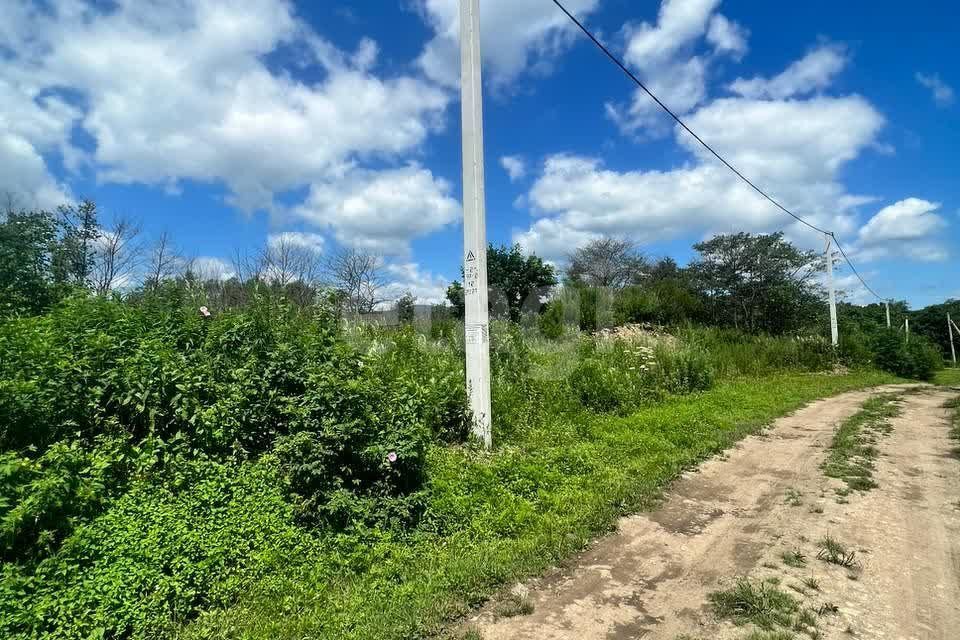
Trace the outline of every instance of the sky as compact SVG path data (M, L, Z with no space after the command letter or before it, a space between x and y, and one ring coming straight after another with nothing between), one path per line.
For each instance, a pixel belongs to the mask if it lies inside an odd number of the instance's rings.
M325 254L350 246L381 255L395 296L409 290L423 302L440 300L449 281L458 278L462 256L458 0L372 0L293 3L282 0L46 0L4 0L0 25L0 193L13 194L22 206L44 208L92 197L104 215L138 218L150 237L165 231L211 273L230 276L230 257L283 239ZM960 295L960 193L956 157L960 135L960 7L949 0L775 3L739 0L567 0L565 4L700 136L782 204L819 226L833 231L870 286L884 298L907 299L915 308ZM694 254L690 246L717 233L782 231L798 245L822 250L825 242L758 196L678 128L548 0L481 0L488 241L515 243L561 266L574 248L603 235L633 239L650 257L671 256L684 265ZM867 303L873 298L843 266L836 277L848 300Z

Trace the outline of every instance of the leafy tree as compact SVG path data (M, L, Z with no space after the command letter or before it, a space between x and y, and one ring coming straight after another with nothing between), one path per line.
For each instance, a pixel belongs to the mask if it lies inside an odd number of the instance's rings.
M950 356L950 344L946 321L948 312L953 320L960 326L960 299L949 299L945 302L928 306L924 308L910 313L911 333L924 336L936 345L945 358ZM954 338L955 348L960 347L960 339L955 333Z
M638 251L634 243L625 239L603 237L591 241L568 256L567 278L574 286L587 286L619 289L641 280L647 267L647 262Z
M536 255L525 255L519 245L494 247L491 243L487 250L487 269L489 296L489 308L493 315L507 315L512 321L519 321L524 312L539 313L542 305L540 299L549 289L557 284L556 270ZM454 310L454 315L459 318L463 318L464 300L464 286L458 281L454 281L448 288L447 297Z
M556 299L547 304L544 312L539 319L539 328L542 335L547 338L555 340L560 338L563 334L564 330L564 312L563 301Z
M401 324L413 324L415 317L415 303L416 299L410 292L406 292L402 297L398 299L396 305L398 320Z
M51 265L53 252L59 229L57 221L47 212L11 212L6 214L0 224L0 298L5 308L0 310L5 313L21 311L33 314L40 312L54 302L54 298Z
M88 286L93 265L93 246L99 232L96 221L96 205L90 201L84 201L78 206L61 207L57 212L16 210L10 209L0 214L0 313L18 312L32 314L42 312L75 288Z
M784 239L782 233L762 234L739 233L719 236L693 246L701 254L689 267L692 284L705 301L705 311L716 323L730 325L748 331L778 334L814 325L824 313L823 292L815 277L823 267L822 259L814 251L802 251Z
M465 299L463 287L460 282L455 280L447 287L446 296L451 306L451 313L454 318L462 320L465 315Z

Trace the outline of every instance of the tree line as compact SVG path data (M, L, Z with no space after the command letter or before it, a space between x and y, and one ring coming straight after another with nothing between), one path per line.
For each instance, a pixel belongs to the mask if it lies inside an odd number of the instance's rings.
M606 296L610 321L617 323L644 322L667 324L690 321L734 327L749 332L779 334L811 328L823 319L826 294L817 277L824 270L824 258L814 252L801 250L785 240L782 234L756 234L742 233L718 236L693 246L698 255L684 268L669 257L650 259L629 239L598 238L571 252L563 272L534 255L525 255L520 247L488 247L487 261L491 314L517 321L526 314L543 312L550 306L575 298L581 329L597 329L604 321L596 308ZM447 296L455 314L462 317L464 287L457 280L448 288ZM555 289L560 283L567 295L557 296Z
M722 234L693 245L695 256L685 267L668 257L650 258L630 239L600 237L568 254L564 270L517 246L488 246L487 259L490 313L495 318L535 321L545 315L588 331L618 324L635 323L675 324L687 322L736 328L753 334L822 333L827 321L826 293L820 279L825 267L824 255L797 247L778 234ZM343 248L324 254L286 234L252 252L235 251L226 274L181 251L167 231L148 241L139 222L121 216L105 224L95 202L87 200L50 211L17 209L9 204L0 215L0 314L38 314L79 288L102 296L118 289L135 298L165 285L199 291L212 307L241 307L260 290L280 293L296 305L307 306L321 298L358 317L393 304L400 322L412 322L416 300L410 293L390 301L383 257L354 248ZM943 353L949 352L946 312L960 319L960 301L952 300L911 312L904 301L890 303L895 327L909 314L913 331L934 341ZM861 306L840 302L841 334L869 332L886 323L883 304ZM462 283L457 279L446 289L447 305L434 305L434 317L463 317L464 299Z
M224 307L244 305L257 290L269 289L302 306L311 304L321 295L333 300L345 311L357 314L368 313L389 300L384 297L387 280L383 259L375 254L351 248L340 248L326 255L285 234L253 252L235 251L227 273L181 251L168 231L161 232L152 242L147 239L140 224L132 218L118 217L104 224L95 202L87 199L75 205L63 205L53 211L17 209L9 204L0 214L0 314L39 314L77 289L103 296L119 290L135 297L164 286L191 288L202 292L212 305Z

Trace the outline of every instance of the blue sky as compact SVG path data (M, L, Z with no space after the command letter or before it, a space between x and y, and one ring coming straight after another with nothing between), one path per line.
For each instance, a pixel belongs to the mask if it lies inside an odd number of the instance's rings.
M0 27L0 187L28 206L47 207L83 197L94 198L106 214L140 218L148 236L168 230L184 252L225 275L234 250L254 250L281 237L325 253L347 244L383 254L394 292L409 290L423 300L437 299L458 272L461 248L457 0L291 3L280 0L149 2L13 1ZM956 51L959 11L953 2L783 3L706 0L568 0L567 4L667 103L735 164L793 210L836 232L874 290L919 306L960 295L960 194L955 157L960 137L960 73ZM482 0L488 236L495 243L516 242L558 263L576 246L602 234L634 238L648 255L690 259L690 244L717 232L781 230L807 248L823 244L743 186L654 110L652 103L573 29L549 0ZM870 299L843 268L838 280L853 301Z

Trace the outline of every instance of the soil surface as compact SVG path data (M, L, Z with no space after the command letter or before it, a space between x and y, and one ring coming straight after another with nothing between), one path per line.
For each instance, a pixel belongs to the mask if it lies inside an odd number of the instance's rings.
M532 614L497 619L495 601L468 623L486 640L697 639L742 639L755 629L718 620L709 605L708 594L732 586L738 577L779 579L779 587L816 612L820 637L897 640L960 639L960 462L953 455L956 444L949 439L948 411L942 405L957 393L945 388L890 386L818 401L776 422L762 434L746 439L720 457L709 460L674 483L657 511L622 519L615 533L601 539L564 569L515 588L533 603ZM891 420L893 431L877 441L880 453L873 476L879 487L843 496L843 482L825 477L820 467L838 424L855 413L871 393L903 391L901 416ZM817 559L817 542L828 535L855 551L858 566L849 570ZM793 550L806 556L806 565L795 569L784 565L782 554ZM808 587L814 579L819 590Z

